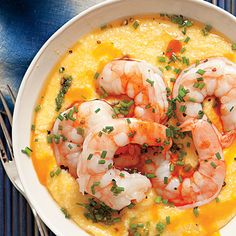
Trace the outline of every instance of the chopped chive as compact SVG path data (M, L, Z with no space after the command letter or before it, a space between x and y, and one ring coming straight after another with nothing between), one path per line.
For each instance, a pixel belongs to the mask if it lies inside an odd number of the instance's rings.
M93 154L89 154L88 158L87 159L87 160L91 160L93 156Z
M70 219L71 216L70 215L66 209L65 208L61 208L61 210L65 216L65 218Z
M190 37L188 35L184 41L186 43L188 43L190 39Z
M179 74L180 74L181 70L182 69L176 68L174 68L174 73Z
M173 137L173 133L171 129L169 128L167 128L166 131L166 136L169 137Z
M189 65L189 59L185 57L182 57L182 63L188 65Z
M61 172L61 168L58 167L55 172L54 172L57 177Z
M97 71L94 75L94 79L96 80L99 76L99 73Z
M172 69L173 68L169 65L167 65L166 67L165 65L165 69L168 71Z
M166 62L166 58L164 57L159 57L159 62Z
M161 203L162 201L162 197L161 196L157 196L154 201L156 202L154 203Z
M172 162L169 167L170 172L173 172L174 170L174 164Z
M203 35L206 36L208 35L212 28L212 26L208 24L207 25L206 24L202 30Z
M99 138L100 137L102 136L102 132L100 130L98 133Z
M233 105L230 109L230 113L234 108L234 107Z
M186 35L187 29L185 26L184 28L181 32L185 35Z
M190 97L189 100L191 102L196 102L196 99Z
M70 144L68 144L69 149L72 149L74 147Z
M163 199L162 202L164 204L168 204L168 199Z
M233 43L232 46L232 50L236 50L236 43Z
M128 124L132 123L130 122L132 121L128 118L129 119L126 119Z
M196 73L202 75L207 71L200 69L198 69Z
M118 217L113 219L113 223L116 223L121 221L121 218Z
M200 90L204 88L206 84L203 82L198 84L200 85L198 87Z
M151 173L150 174L146 174L146 177L149 178L155 178L156 177L155 174Z
M144 163L148 164L152 163L152 160L150 159L148 159L144 161L146 162Z
M103 152L102 150L101 157L102 158L104 159L106 157L107 151L104 150Z
M214 162L212 162L210 163L213 168L215 169L217 166Z
M181 105L179 109L180 112L184 113L186 110L186 106L185 105Z
M95 111L95 113L97 113L102 109L99 108L98 107Z
M170 224L170 216L166 216L166 223L167 225Z
M219 197L217 197L215 198L216 202L217 203L221 202L220 201Z
M186 146L189 147L190 147L191 143L189 142L187 142Z
M35 125L33 123L31 126L31 130L34 131L35 131Z
M160 222L156 224L156 230L158 231L159 235L163 233L165 229L165 224L161 222Z
M184 166L184 162L182 161L178 161L177 160L176 165L180 166Z
M170 78L171 83L172 82L175 82L177 80L174 78Z
M98 164L105 164L105 160L100 160L99 159Z
M196 217L200 216L199 215L198 207L194 207L193 210L193 212L195 216Z
M95 194L95 187L100 185L100 182L98 181L96 182L94 182L91 187L91 190L92 194Z
M28 147L26 147L20 151L28 156L30 156L33 151L31 151L33 150Z
M140 25L138 21L137 20L132 24L134 25L132 25L134 29L137 29L139 26Z
M111 162L108 166L108 169L110 169L114 166L113 165Z
M204 78L201 77L197 78L198 83L199 82L204 80L202 79Z
M128 137L133 138L135 136L136 132L137 131L133 131L133 132L128 133Z
M40 111L41 109L41 105L37 105L34 110L36 112Z
M219 161L221 158L221 156L219 152L218 151L215 155Z
M178 177L181 184L183 181L182 176L180 175Z
M152 105L148 104L145 106L145 109L149 109L151 106Z
M124 173L120 173L121 178L122 177L125 177L125 174Z
M164 177L164 184L168 184L168 177Z
M58 118L61 122L64 118L62 114L59 114L57 118Z
M52 142L52 135L47 135L47 143L51 144Z
M148 82L152 87L154 83L155 82L149 79L147 79L146 82Z
M108 94L105 89L101 86L102 87L100 87L103 93L102 97L105 98L109 95Z
M79 127L77 127L77 133L81 135L82 136L84 136L85 130L83 128Z
M182 49L181 48L180 53L184 53L186 50L185 46L184 48L183 46Z
M200 110L198 113L198 119L202 119L203 115L204 117L204 112Z

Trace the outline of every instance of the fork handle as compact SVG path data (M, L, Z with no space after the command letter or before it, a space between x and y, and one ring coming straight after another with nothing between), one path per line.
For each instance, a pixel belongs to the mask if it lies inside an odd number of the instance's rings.
M48 233L46 228L45 225L41 219L32 205L28 202L30 206L35 219L36 225L37 223L38 229L39 231L41 236L48 236Z

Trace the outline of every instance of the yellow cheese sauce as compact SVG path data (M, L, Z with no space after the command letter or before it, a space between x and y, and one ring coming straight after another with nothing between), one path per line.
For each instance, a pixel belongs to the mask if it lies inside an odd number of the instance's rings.
M60 81L63 75L71 75L73 79L72 84L66 95L61 112L76 101L83 101L99 97L95 90L95 81L94 76L96 72L100 73L104 65L113 59L128 55L129 57L144 60L162 69L169 88L174 87L171 78L177 78L174 68L183 69L188 67L180 61L170 64L171 68L166 69L167 63L158 59L166 50L168 43L173 39L180 40L185 50L179 56L189 58L190 64L209 57L223 56L236 63L236 53L232 50L230 42L223 36L213 30L205 37L202 31L204 25L194 22L193 26L187 28L186 34L182 33L183 28L172 22L167 18L156 16L145 17L134 17L128 20L128 24L122 20L110 24L86 35L63 56L49 76L43 89L38 104L41 109L35 113L34 121L35 129L32 133L31 146L33 151L32 160L40 181L48 190L60 207L66 209L72 220L85 230L93 235L128 235L130 224L135 223L142 223L146 225L138 231L143 235L157 235L156 224L160 222L166 223L166 216L170 216L170 223L166 227L162 235L220 235L216 232L227 223L236 213L236 162L234 158L236 154L236 143L230 147L224 150L227 171L225 180L226 184L218 196L219 202L214 200L209 204L199 207L199 214L197 218L193 213L193 209L182 210L162 204L158 204L154 202L156 194L152 189L148 194L146 199L131 209L127 208L121 211L121 221L110 226L99 223L93 223L84 216L84 208L77 204L87 202L88 196L80 194L78 183L64 170L57 176L51 177L50 172L56 169L56 163L52 148L47 142L47 131L51 130L54 122L59 113L55 111L55 99L60 89ZM217 114L213 111L211 102L205 102L204 111L210 119L218 128L222 129ZM65 68L63 74L58 72L61 67ZM134 28L134 22L138 22L138 26ZM185 42L188 36L190 41Z

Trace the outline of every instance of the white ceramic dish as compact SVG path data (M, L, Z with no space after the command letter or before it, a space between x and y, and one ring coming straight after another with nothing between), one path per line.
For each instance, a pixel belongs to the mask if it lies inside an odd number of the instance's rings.
M30 201L33 205L42 219L56 235L67 235L71 236L78 235L89 235L70 220L65 219L58 206L47 191L45 187L40 184L33 166L31 160L21 153L22 148L29 145L32 114L38 97L44 83L50 71L64 53L83 35L91 30L115 19L133 15L156 13L181 14L185 16L205 23L209 23L233 41L236 41L236 18L228 13L217 7L204 1L196 0L111 0L102 3L88 9L75 17L58 30L43 46L34 58L25 75L19 91L15 108L13 123L13 146L17 167L23 186ZM221 230L222 235L232 236L236 234L236 218Z

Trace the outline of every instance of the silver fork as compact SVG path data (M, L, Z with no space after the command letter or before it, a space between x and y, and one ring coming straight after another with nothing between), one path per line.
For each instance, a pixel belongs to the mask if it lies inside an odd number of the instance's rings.
M7 128L7 126L3 118L4 115L6 115L9 121L10 126L12 126L12 114L9 108L1 90L0 88L0 100L2 103L5 111L0 111L0 125L2 129L7 145L9 152L11 158L8 158L8 156L2 140L0 136L0 158L5 171L11 182L14 186L24 197L27 201L31 209L33 214L41 236L48 236L48 233L46 227L43 222L38 215L36 211L27 198L22 185L20 181L19 176L17 171L14 157L12 147L12 141L11 136ZM8 85L6 86L7 90L13 103L14 106L15 103L15 97L12 91Z

